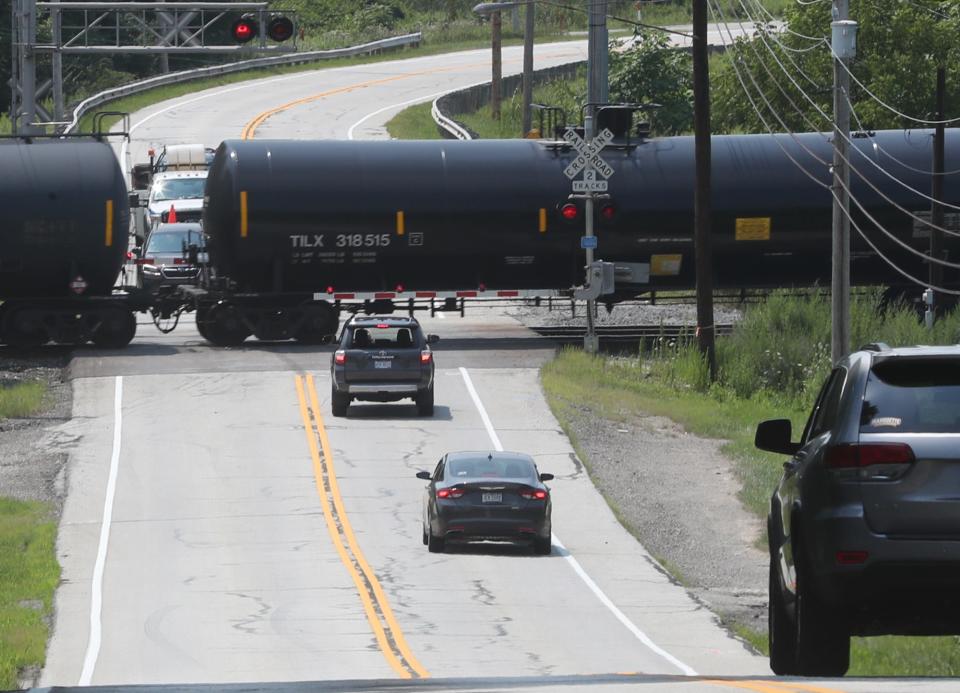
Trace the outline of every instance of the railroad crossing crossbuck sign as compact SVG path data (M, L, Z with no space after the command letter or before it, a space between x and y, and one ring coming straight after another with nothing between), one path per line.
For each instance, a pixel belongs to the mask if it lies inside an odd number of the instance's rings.
M564 170L564 175L571 181L583 171L583 181L573 181L572 188L574 192L606 192L609 186L606 180L614 173L614 169L599 155L602 150L614 137L612 133L607 127L590 142L585 142L573 129L568 129L564 134L564 139L577 151L578 155ZM597 172L605 180L597 180Z

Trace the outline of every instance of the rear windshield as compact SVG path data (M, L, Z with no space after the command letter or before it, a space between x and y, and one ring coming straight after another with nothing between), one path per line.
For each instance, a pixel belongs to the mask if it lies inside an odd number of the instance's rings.
M535 474L533 463L525 460L476 458L478 459L453 459L448 462L446 476L453 479L481 478L530 479L534 478Z
M861 432L868 433L943 433L960 432L960 361L953 359L928 359L918 360L896 359L876 364L869 377L861 414Z
M418 343L416 330L406 327L384 326L386 327L369 326L371 327L355 327L349 335L349 347L355 348L376 347L389 349L394 348L414 348Z

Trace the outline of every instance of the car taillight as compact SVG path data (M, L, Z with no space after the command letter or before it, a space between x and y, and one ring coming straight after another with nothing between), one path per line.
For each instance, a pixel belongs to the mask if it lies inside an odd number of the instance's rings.
M548 496L548 491L541 489L535 489L529 488L520 492L521 497L531 500L545 500Z
M421 364L427 364L431 363L432 359L432 352L428 350L422 350L420 356L420 360Z
M346 350L337 350L335 353L335 363L338 365L344 365L346 362Z
M456 487L451 488L446 488L438 489L436 493L437 498L443 499L450 498L457 499L462 497L465 493L465 489Z
M916 460L912 449L909 445L902 443L867 443L865 444L843 444L835 446L828 451L826 457L826 465L830 468L837 469L866 467L876 465L901 464L911 464Z

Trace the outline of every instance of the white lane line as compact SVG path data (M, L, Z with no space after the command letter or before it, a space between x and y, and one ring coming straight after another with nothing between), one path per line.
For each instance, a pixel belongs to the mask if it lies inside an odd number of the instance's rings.
M459 370L465 383L469 393L478 411L495 450L500 451L504 450L500 440L493 427L485 408L476 391L469 374L466 368L460 366Z
M123 384L122 375L115 378L114 429L112 452L98 548L92 579L91 593L90 627L88 644L78 685L83 686L90 685L99 654L102 633L101 628L103 578L111 525L119 463L122 427L122 400Z
M564 558L581 579L597 597L629 631L649 649L653 652L669 662L687 676L698 676L695 670L660 647L622 612L602 590L586 572L581 565L564 546L557 536L553 533L552 540L557 547L565 550ZM467 370L461 366L459 369L471 397L478 411L493 445L495 450L502 451L503 447L494 429L484 406L478 395Z
M424 95L402 102L389 105L367 114L353 124L347 131L347 140L353 140L355 129L371 118L392 109L400 108L437 98L453 91L457 91L481 84L485 84L485 81L480 83L463 87L455 87L428 95Z

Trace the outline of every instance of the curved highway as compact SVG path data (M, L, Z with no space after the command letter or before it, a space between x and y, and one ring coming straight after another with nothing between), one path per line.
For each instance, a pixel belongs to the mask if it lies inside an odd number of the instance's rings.
M165 337L145 324L131 348L117 353L78 348L73 358L74 416L56 438L71 451L69 490L57 545L63 576L43 685L67 685L342 681L310 690L377 690L408 679L412 691L440 677L439 689L624 689L651 691L896 691L897 684L855 681L802 683L768 680L767 662L721 628L716 617L670 578L614 517L543 399L537 369L552 353L551 343L535 339L505 312L477 309L461 318L423 317L426 331L439 333L435 416L420 419L413 404L355 404L349 418L332 418L329 406L329 348L252 342L235 349L211 348L186 324ZM406 104L485 79L489 69L489 51L466 52L270 77L183 97L133 114L133 159L141 162L150 143L202 142L213 146L226 137L383 137L383 123ZM554 473L554 549L548 557L493 545L431 555L421 543L420 506L424 483L413 474L431 469L444 452L459 449L515 449L533 453L541 470ZM584 59L583 42L537 46L537 67ZM520 48L504 49L505 72L520 69ZM950 690L949 685L926 682L922 690Z

